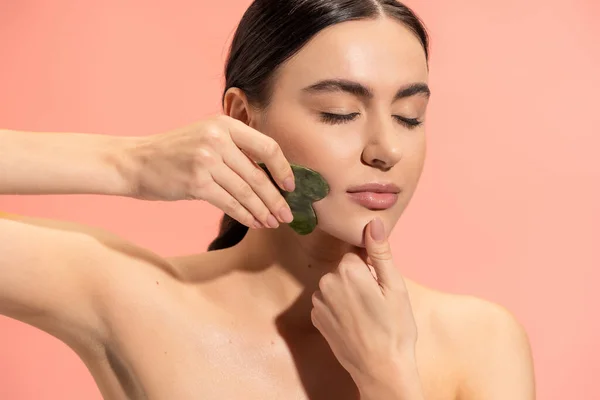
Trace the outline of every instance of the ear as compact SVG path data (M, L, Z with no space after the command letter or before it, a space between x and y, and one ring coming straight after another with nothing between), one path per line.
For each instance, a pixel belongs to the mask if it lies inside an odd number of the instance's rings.
M248 100L244 92L238 88L232 87L227 90L224 97L223 106L225 115L238 120L252 127L255 122L256 116L256 112L253 107L249 104Z

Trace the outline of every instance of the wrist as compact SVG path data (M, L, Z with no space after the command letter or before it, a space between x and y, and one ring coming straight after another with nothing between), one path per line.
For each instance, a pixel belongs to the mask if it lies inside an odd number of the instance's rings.
M139 177L142 167L140 159L137 155L137 151L142 145L143 137L113 137L112 136L103 150L105 155L104 160L115 173L115 177L111 187L111 192L107 194L129 197L136 197L138 193Z

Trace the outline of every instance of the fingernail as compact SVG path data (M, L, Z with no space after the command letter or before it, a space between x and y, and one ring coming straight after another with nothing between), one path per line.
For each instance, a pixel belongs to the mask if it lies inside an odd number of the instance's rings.
M279 226L279 224L276 218L271 214L270 214L267 219L267 223L269 227L274 228L278 228Z
M295 182L293 178L291 177L289 177L284 180L283 185L286 191L287 190L289 192L293 192L295 189Z
M283 221L281 222L289 223L293 221L293 216L290 209L286 206L285 206L283 207L282 207L279 213L280 219Z
M383 241L385 238L385 231L383 223L381 219L379 218L375 218L371 223L370 232L373 239L378 242Z
M262 229L264 226L259 222L261 221L255 220L253 224L254 228L257 229Z

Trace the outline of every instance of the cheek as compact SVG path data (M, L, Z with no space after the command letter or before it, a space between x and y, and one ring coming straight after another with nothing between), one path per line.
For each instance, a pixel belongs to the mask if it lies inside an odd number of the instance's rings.
M413 142L411 146L406 152L403 160L405 164L400 166L406 172L407 181L406 183L411 185L414 188L418 182L424 167L427 149L426 144L425 135L421 134L418 139Z
M346 165L360 156L361 146L359 135L349 135L344 131L333 129L319 121L316 116L310 114L310 112L299 107L287 106L285 104L274 105L258 130L271 137L279 144L288 161L316 170L329 180L339 177L340 171L350 166Z
M284 104L271 104L266 114L257 128L261 132L272 138L278 143L287 159L292 163L304 165L304 158L311 153L310 149L316 146L318 137L311 134L310 123L305 116L304 118L296 107L291 107Z
M363 235L364 229L370 220L368 213L360 212L356 212L356 209L352 210L345 206L345 202L334 198L327 198L327 199L315 204L314 208L318 218L318 222L317 229L346 243L356 246L364 246L363 239ZM388 226L388 220L383 223Z

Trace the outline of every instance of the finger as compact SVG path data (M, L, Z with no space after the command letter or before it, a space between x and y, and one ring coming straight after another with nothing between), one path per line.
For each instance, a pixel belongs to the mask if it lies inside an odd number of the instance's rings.
M203 190L202 199L206 201L220 209L228 215L242 224L250 228L259 229L263 227L261 223L247 210L227 191L216 183L214 183Z
M366 263L372 276L376 279L377 279L377 276L373 267L373 263L372 261L366 252L366 249L364 249L364 255L363 259L365 263Z
M375 274L371 272L371 268L359 257L355 257L351 254L346 254L338 267L337 272L344 283L344 287L348 290L344 299L344 304L340 305L345 309L362 308L366 305L369 305L374 303L379 304L379 300L383 298L384 294L381 286Z
M386 293L376 277L371 271L369 267L363 263L362 265L356 264L343 271L344 277L349 284L347 287L351 289L351 295L346 297L343 307L349 310L358 309L367 311L368 315L373 316L378 315L385 306Z
M379 283L382 289L393 287L397 282L399 273L394 264L390 247L386 237L385 228L381 219L376 218L368 224L365 235L365 244L367 254L377 275Z
M350 282L352 286L356 287L359 292L371 292L373 288L377 288L378 283L376 274L372 273L372 267L364 263L364 261L359 259L360 262L342 262L337 269L338 273L346 282Z
M264 171L235 146L231 146L230 150L224 152L222 155L225 164L245 181L253 191L261 200L271 213L282 223L290 223L294 219L290 208L286 201L277 188L272 182Z
M331 326L335 320L330 308L328 306L325 301L321 291L317 290L317 291L313 293L312 299L313 307L311 311L311 318L313 325L323 332L323 328L326 327Z
M333 273L327 273L320 278L318 285L319 290L315 292L313 300L318 300L324 304L330 309L335 308L334 296L337 290L335 281L338 279Z
M268 208L258 196L247 182L225 164L220 164L211 169L210 173L215 182L221 187L245 209L249 212L266 227L277 228L279 224Z
M339 320L344 319L350 312L351 306L354 304L351 300L355 294L356 287L345 285L339 272L331 272L324 275L319 281L318 286L319 290L315 294L316 298L313 299L313 305L316 304L315 300L316 300L325 305L329 314Z
M231 118L230 130L230 135L234 143L248 154L254 159L264 162L276 182L283 190L292 191L295 189L295 181L293 172L289 163L278 144L271 138L252 128L240 121Z
M319 289L313 293L312 297L312 301L313 307L322 307L320 306L326 307L326 303L322 293Z

